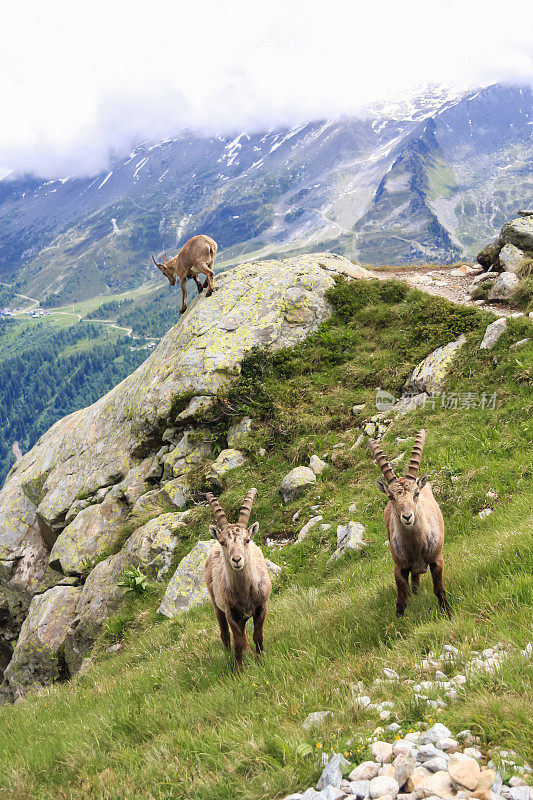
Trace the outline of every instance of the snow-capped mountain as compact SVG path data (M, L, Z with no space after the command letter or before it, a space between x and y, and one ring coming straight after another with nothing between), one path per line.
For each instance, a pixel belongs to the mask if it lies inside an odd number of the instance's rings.
M232 136L205 137L186 132L162 142L140 145L95 177L46 181L9 175L0 180L0 275L15 279L32 296L57 295L58 303L93 295L105 290L131 287L154 277L149 252L173 254L189 236L202 231L214 237L219 245L218 265L228 264L241 256L260 257L320 249L332 249L369 264L450 261L470 257L521 206L531 206L532 88L495 85L473 92L444 90L437 87L369 107L366 117L314 121L292 128L257 133L237 132Z

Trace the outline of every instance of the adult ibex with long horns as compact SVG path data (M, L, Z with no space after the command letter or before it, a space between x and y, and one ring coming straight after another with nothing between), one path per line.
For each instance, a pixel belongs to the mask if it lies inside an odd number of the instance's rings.
M210 296L214 290L214 261L217 250L217 244L213 239L205 235L197 235L187 241L176 256L166 261L166 253L162 264L157 262L152 254L152 259L155 265L167 278L172 286L176 285L177 280L179 279L182 291L182 305L180 313L184 313L187 308L187 279L191 278L195 281L199 294L203 291L205 284L200 283L198 275L206 274L208 290L205 296Z
M375 440L369 439L370 449L384 477L377 480L379 489L390 498L384 514L391 552L395 565L395 578L397 589L396 613L402 616L407 605L408 580L411 572L411 588L415 594L419 587L420 575L426 572L428 565L432 573L434 591L441 609L450 616L450 609L443 582L443 561L444 523L442 514L426 476L418 477L426 434L425 430L420 430L416 437L406 476L402 478L397 477L387 458Z
M263 626L267 613L267 603L271 593L271 583L264 557L261 550L252 540L259 527L259 523L255 522L248 528L248 524L253 503L258 491L253 487L248 493L241 509L237 523L230 524L222 507L210 492L206 496L212 509L217 525L209 528L211 534L217 541L207 557L205 568L205 578L219 626L222 641L227 650L231 647L229 630L233 633L234 655L234 665L236 670L242 669L242 653L249 647L245 630L246 622L252 617L254 622L253 638L258 656L263 650Z

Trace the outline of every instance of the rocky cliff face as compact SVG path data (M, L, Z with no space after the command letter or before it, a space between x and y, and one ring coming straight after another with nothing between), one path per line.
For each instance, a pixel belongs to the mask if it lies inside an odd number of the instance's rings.
M331 314L325 294L337 275L365 279L369 274L339 255L317 254L281 261L245 263L218 278L218 291L210 298L201 296L138 370L93 405L58 421L12 469L0 494L0 665L4 670L3 697L13 700L23 696L31 685L64 678L76 671L89 651L106 616L117 608L124 592L118 585L125 570L139 566L153 581L167 581L179 527L185 524L189 472L199 460L210 456L210 445L198 418L218 393L238 373L242 358L253 346L278 348L297 344ZM178 513L162 514L125 537L130 511L144 508L153 498L163 497ZM218 456L219 472L242 463L242 455L233 448Z

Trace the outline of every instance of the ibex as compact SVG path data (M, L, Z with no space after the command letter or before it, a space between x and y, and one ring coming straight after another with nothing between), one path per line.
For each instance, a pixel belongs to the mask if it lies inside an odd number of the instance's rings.
M195 281L199 294L203 291L205 284L201 284L198 278L200 274L206 274L208 290L205 296L210 296L214 290L214 261L217 250L217 244L213 239L205 235L197 235L187 241L176 256L166 261L166 253L162 264L158 263L152 254L153 262L169 280L171 286L175 286L179 278L182 291L182 305L180 313L184 313L187 308L186 298L187 294L187 279L191 278Z
M442 551L444 539L444 523L442 514L426 476L418 477L426 434L425 430L420 430L416 437L406 476L402 478L397 477L382 450L374 439L369 440L370 449L384 476L377 480L378 486L389 498L384 514L391 552L395 565L395 578L397 589L396 611L398 616L402 616L407 605L408 577L411 572L411 588L415 594L419 587L420 575L426 572L429 565L432 574L434 591L441 609L450 616L450 609L443 583L443 562Z
M217 541L207 557L205 568L205 577L220 630L221 639L227 649L231 648L229 630L233 633L234 655L234 666L237 671L242 670L242 655L244 650L249 648L245 628L247 620L253 617L254 625L253 638L258 656L263 650L263 626L267 613L267 602L271 593L271 583L264 557L259 547L251 540L258 530L259 522L247 527L253 503L258 491L253 487L248 493L243 504L236 524L229 524L225 513L214 496L208 492L206 496L218 525L209 528L211 534Z

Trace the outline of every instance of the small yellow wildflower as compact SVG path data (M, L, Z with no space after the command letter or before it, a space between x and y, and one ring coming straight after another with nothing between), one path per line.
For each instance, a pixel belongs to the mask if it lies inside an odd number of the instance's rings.
M316 748L319 749L322 747L322 743L321 742L317 742L316 744Z

